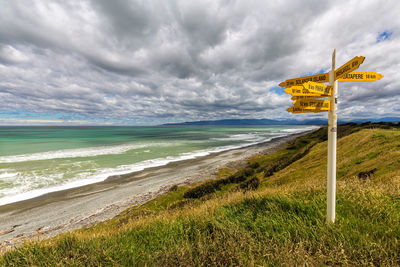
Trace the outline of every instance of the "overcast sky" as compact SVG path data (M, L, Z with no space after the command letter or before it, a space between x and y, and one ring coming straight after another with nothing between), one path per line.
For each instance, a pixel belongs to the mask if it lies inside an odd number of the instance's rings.
M339 83L338 119L400 117L400 20L399 16L400 4L398 0L312 1L192 0L152 0L32 1L0 0L0 125L25 124L86 124L151 125L174 122L236 118L266 118L273 119L296 118L327 118L327 113L294 115L286 112L292 101L278 84L286 79L329 71L333 49L337 49L337 68L355 56L367 57L358 71L377 71L385 77L375 82Z

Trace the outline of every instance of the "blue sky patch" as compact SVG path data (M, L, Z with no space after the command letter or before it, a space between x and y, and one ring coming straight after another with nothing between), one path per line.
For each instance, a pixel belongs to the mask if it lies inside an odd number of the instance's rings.
M392 32L390 31L385 31L383 32L378 34L377 39L377 43L388 40L391 38L392 34Z
M300 75L298 77L302 77L307 76L321 74L325 73L330 71L330 69L322 69L317 72L307 72ZM293 78L297 78L297 77L293 77Z
M278 87L274 87L268 90L271 92L273 92L279 95L281 95L285 94L284 90L285 88L277 86Z

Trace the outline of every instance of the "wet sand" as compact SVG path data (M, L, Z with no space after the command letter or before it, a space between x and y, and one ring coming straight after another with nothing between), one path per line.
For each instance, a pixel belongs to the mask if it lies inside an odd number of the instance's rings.
M309 132L305 132L284 137L277 138L267 142L243 148L226 151L188 160L177 162L173 162L163 166L146 169L142 171L119 176L109 177L106 181L81 187L51 193L35 198L5 205L0 207L0 247L9 247L19 243L23 240L39 237L45 238L74 229L89 226L114 217L129 207L142 204L168 191L171 186L189 184L206 179L215 178L216 171L221 168L244 165L248 158L259 153L271 153L297 137Z

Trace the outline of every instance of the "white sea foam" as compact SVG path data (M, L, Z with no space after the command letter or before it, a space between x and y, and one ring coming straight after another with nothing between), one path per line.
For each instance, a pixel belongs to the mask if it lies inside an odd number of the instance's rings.
M11 192L6 196L2 198L0 198L0 205L3 205L12 203L37 197L43 195L47 193L59 191L63 190L82 186L94 183L101 181L102 180L100 180L88 178L83 180L78 180L68 183L56 186L45 188L35 189L30 191L19 193L13 194L13 192Z
M33 161L54 159L67 158L90 157L105 155L120 154L127 152L134 149L138 149L150 146L166 146L171 144L165 143L157 143L139 144L127 144L111 146L105 146L93 147L74 149L68 149L37 153L6 156L0 157L0 163L9 163L20 162Z
M6 170L2 170L2 172L0 172L0 179L4 181L4 180L8 180L13 178L17 176L20 173L16 172L10 172Z
M300 133L306 131L312 130L320 128L319 126L315 126L311 125L313 126L308 126L300 128L290 129L286 129L280 130L280 132L289 133L289 134Z
M257 141L262 139L266 137L260 136L260 134L258 133L247 133L245 134L234 134L227 137L213 138L212 139L212 140L225 141Z

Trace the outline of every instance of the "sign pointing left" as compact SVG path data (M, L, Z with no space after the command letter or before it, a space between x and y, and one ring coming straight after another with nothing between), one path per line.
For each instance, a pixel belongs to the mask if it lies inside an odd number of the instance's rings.
M294 106L287 108L287 112L294 113L313 113L326 112L324 111L308 109L305 109L300 107Z
M291 79L289 79L285 81L280 83L279 86L282 87L300 86L304 83L310 81L322 83L325 83L329 81L329 74L327 73L322 73L324 74L320 74L307 76Z
M293 87L286 88L284 91L285 93L290 94L293 96L309 96L322 97L326 97L329 95L322 95L319 93L315 93L311 92L303 87L304 86L291 86Z
M291 100L307 100L327 97L328 96L293 96L292 95Z
M314 109L318 108L322 110L329 110L330 108L330 101L326 100L317 100L311 99L313 100L297 100L293 102L294 106L300 107L304 109Z

